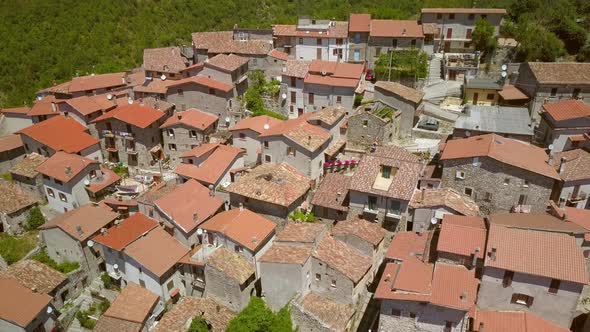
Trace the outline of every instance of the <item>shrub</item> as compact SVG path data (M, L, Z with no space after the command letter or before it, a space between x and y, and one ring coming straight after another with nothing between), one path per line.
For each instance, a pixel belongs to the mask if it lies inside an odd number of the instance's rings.
M49 257L45 249L43 249L38 253L32 256L31 258L40 262L56 270L65 274L77 270L80 266L78 262L65 261L59 264L50 257Z
M356 94L354 100L354 105L353 103L354 108L355 108L361 105L362 101L364 97L364 95L360 94Z
M102 273L100 277L102 282L103 282L105 288L110 289L114 288L113 287L113 282L111 277L105 272L103 273Z
M0 254L9 265L14 263L18 261L22 258L29 252L34 249L37 243L37 232L29 232L20 236L12 236L4 233L0 233Z
M46 220L41 211L37 206L34 206L29 212L26 222L26 227L25 225L26 230L32 230L36 229L40 226L46 222Z
M202 316L199 315L194 317L188 330L188 332L208 332L209 328L206 321L205 320Z

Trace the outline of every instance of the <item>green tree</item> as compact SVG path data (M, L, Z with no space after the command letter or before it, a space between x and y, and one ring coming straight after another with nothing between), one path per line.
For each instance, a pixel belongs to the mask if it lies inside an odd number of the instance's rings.
M198 315L194 317L188 330L188 332L208 332L209 330L207 323L203 317L200 315Z
M290 319L290 313L288 307L283 308L276 314L272 312L261 298L256 297L252 297L247 307L234 318L230 322L226 332L294 332Z
M291 316L289 307L285 306L276 314L272 323L269 329L270 332L290 332L294 331L292 324Z
M554 34L538 24L528 22L521 25L517 37L519 44L516 50L516 61L543 61L550 62L554 61L565 54L564 43Z
M472 34L472 41L474 45L476 50L483 52L484 56L489 57L497 47L497 41L494 35L495 29L493 25L486 20L481 19L476 22L475 28Z
M403 50L390 52L387 54L381 54L375 63L375 73L378 80L418 79L426 78L428 71L428 58L427 54L419 50L412 49L414 50Z
M32 230L36 229L40 226L46 222L46 220L38 206L34 206L36 207L31 208L28 215L26 222L26 227L24 227L28 230Z

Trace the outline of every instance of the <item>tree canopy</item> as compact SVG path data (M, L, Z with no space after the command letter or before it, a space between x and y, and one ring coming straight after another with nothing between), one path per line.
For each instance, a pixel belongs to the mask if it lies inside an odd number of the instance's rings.
M194 317L188 330L188 332L209 332L209 328L205 319L200 315Z
M289 307L287 306L283 308L276 314L270 310L262 299L257 297L252 297L247 307L234 318L230 322L226 332L291 332L295 331L292 326Z
M496 49L497 45L497 41L494 36L495 30L494 26L486 20L481 19L476 22L475 28L472 34L472 41L474 45L476 50L483 52L484 55L489 55Z
M392 80L407 79L416 80L422 78L426 78L428 71L428 58L427 54L417 49L413 49L411 50L404 50L394 51L387 54L381 54L375 63L375 73L377 80Z

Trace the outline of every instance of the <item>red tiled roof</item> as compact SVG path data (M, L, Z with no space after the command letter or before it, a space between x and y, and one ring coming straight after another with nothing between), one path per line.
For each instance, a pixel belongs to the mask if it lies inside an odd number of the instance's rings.
M214 115L210 113L204 112L194 108L192 108L185 111L176 113L165 121L159 128L166 128L174 125L181 124L185 125L189 127L204 130L219 120L218 116Z
M38 166L36 170L40 173L66 183L73 179L90 165L94 164L98 164L98 161L80 156L76 154L71 154L59 151Z
M320 148L324 143L330 139L330 133L326 130L320 127L312 125L307 122L307 119L313 115L313 113L306 113L297 118L288 120L280 123L270 128L260 135L260 137L279 136L284 136L308 150L313 152Z
M395 234L385 256L385 258L405 261L415 257L422 258L426 250L431 232L425 232L419 233L408 231L406 232L399 232Z
M355 310L351 304L345 304L337 302L329 298L312 291L310 291L302 298L300 304L305 314L310 316L321 324L322 328L329 331L344 331L349 330L350 323L355 313Z
M182 54L180 47L166 47L164 48L158 48L144 49L143 56L143 66L145 70L160 72L179 72L187 67L188 61Z
M557 84L588 85L590 81L590 63L570 62L528 62L521 65L524 66L528 66L539 84Z
M129 105L120 106L109 112L100 116L91 122L94 123L114 118L125 123L133 125L140 128L146 128L166 115L165 113L148 106L137 104L131 104Z
M204 86L225 92L229 92L233 89L232 85L219 81L203 76L195 76L175 81L171 81L167 86L168 89L177 86L185 84L195 84Z
M479 212L479 207L475 201L469 196L462 194L451 188L427 189L416 189L410 201L410 207L415 209L424 208L428 208L447 207L463 215L470 216L477 216Z
M283 122L284 121L265 115L261 115L259 116L246 118L241 120L228 130L233 131L250 129L260 134L273 127ZM268 129L264 129L265 125L268 125Z
M570 99L552 103L544 104L543 107L544 111L557 121L561 121L575 119L585 117L590 117L590 105L585 104L583 101Z
M530 98L515 86L510 84L506 84L501 91L497 92L502 99L507 100L527 100Z
M134 87L133 89L135 92L161 94L165 94L167 91L169 85L177 83L173 80L162 80L158 78L155 78L150 80L146 80L141 84Z
M111 100L108 100L105 95L99 95L97 96L82 96L75 98L65 100L64 104L66 103L83 115L88 115L93 113L105 111L113 108L117 105Z
M321 241L317 248L313 251L312 256L328 265L329 267L338 271L351 280L355 285L364 277L371 267L372 263L371 258L364 255L360 252L344 243L329 236L325 236Z
M276 50L278 49L274 49L270 51L268 55L272 57L277 59L286 61L287 60L289 56L287 53Z
M255 252L262 244L266 243L266 239L273 234L276 227L275 223L247 209L242 209L238 208L219 213L203 223L200 227L210 232L215 232L220 233L247 248Z
M292 222L288 222L283 230L279 233L275 239L275 242L297 242L307 244L312 244L319 239L322 234L326 229L326 225L319 223Z
M214 150L207 158L207 159L198 165L182 163L177 166L175 173L184 177L194 179L208 185L216 185L235 161L238 158L245 152L242 149L226 145L216 144L216 148Z
M364 70L364 65L338 62L333 62L318 60L313 60L309 66L308 73L304 80L305 83L325 85L347 87L354 87L358 86Z
M370 31L371 23L371 15L369 14L364 14L360 13L362 14L350 14L349 23L349 32L368 32Z
M460 139L451 140L447 142L441 157L441 160L470 158L477 157L489 157L503 163L507 164L554 179L560 179L559 174L547 162L549 158L544 149L527 144L517 140L507 138L494 134L483 135Z
M507 13L506 9L486 8L424 8L420 11L423 13L446 13L469 14L501 14L506 15Z
M57 109L58 108L54 108L53 102L57 103L62 102L57 100L52 94L51 96L47 96L40 100L36 100L30 110L27 114L29 117L45 115L54 115L58 114Z
M18 107L14 108L0 108L0 113L7 114L5 113L18 114L27 114L30 112L30 108L28 107Z
M317 206L324 207L344 212L348 212L348 205L345 201L348 193L352 177L336 173L328 173L321 182L319 187L314 194L311 204Z
M305 78L308 72L311 61L289 59L286 63L285 67L286 71L282 75L293 77L300 78Z
M488 242L486 251L485 266L492 267L534 275L584 284L588 284L588 274L584 256L574 237L570 235L505 227L492 224L489 231ZM495 260L491 256L492 248L496 249Z
M56 151L64 151L68 153L77 153L89 147L99 143L98 139L86 133L87 128L72 118L67 118L61 115L58 115L49 119L32 125L17 132L18 134L25 135L43 144Z
M121 251L128 245L142 236L154 228L158 226L158 222L138 212L120 222L120 224L107 229L106 233L97 235L92 239L96 242L115 250Z
M531 312L525 311L503 311L481 310L477 310L473 327L476 331L482 323L486 332L569 332L569 329L561 327L550 321L544 319Z
M69 93L100 89L101 88L116 87L125 85L125 77L126 75L123 71L118 73L113 73L97 75L93 75L78 77L73 78L69 86Z
M182 158L189 157L193 157L198 158L207 154L216 149L221 144L217 143L204 143L188 151L184 152L181 156Z
M93 193L97 193L112 185L121 180L121 177L117 175L114 171L111 170L106 167L101 166L102 177L92 179L90 183L86 188L88 190Z
M125 252L132 258L144 267L159 277L163 275L175 266L180 259L190 251L185 247L175 238L160 227L156 227L146 234L130 244L125 248Z
M565 215L567 220L572 222L590 231L590 210L584 209L580 209L572 207L565 207Z
M205 63L206 67L210 66L221 69L225 71L232 72L236 70L247 63L248 63L249 59L244 57L238 56L234 54L228 54L230 55L222 54L218 54L213 57L208 59Z
M417 21L413 20L372 20L370 28L370 36L372 37L407 38L424 38L422 27Z
M433 304L445 307L468 311L475 305L479 281L475 276L475 270L469 270L463 266L446 264L442 263L436 263L433 277L432 292L430 302Z
M240 284L242 284L248 280L256 271L256 266L241 255L222 246L217 248L207 259L206 265L215 269L223 273L228 277L236 280Z
M575 223L562 220L544 212L542 213L501 213L490 215L488 217L490 223L500 225L511 228L515 228L535 230L560 233L565 233L571 235L583 234L589 232L585 228L580 226Z
M305 264L311 256L312 247L303 245L288 245L278 244L275 243L256 261L261 262L271 263L290 264L296 264L301 265Z
M285 36L287 37L292 36L297 37L320 38L348 38L348 22L338 21L334 22L334 26L330 26L327 32L324 32L320 34L320 30L306 30L305 28L297 29L297 25L273 25L273 36Z
M443 219L437 246L437 251L441 251L466 256L470 256L478 250L477 257L483 259L484 255L486 236L487 232L483 218L447 215Z
M385 231L379 224L362 219L355 218L350 220L339 221L332 229L332 234L335 235L343 234L344 235L351 235L368 242L375 246L379 245L385 236Z
M24 329L36 318L45 314L46 307L49 306L52 299L49 295L36 293L20 284L17 280L10 278L0 278L0 292L3 294L0 297L0 319L9 323L8 327L12 323Z
M159 299L158 296L147 289L133 282L129 282L127 285L114 300L111 305L103 315L105 316L138 323L143 324L147 319L156 305Z
M191 179L183 184L178 186L172 191L154 202L159 209L163 211L175 223L186 233L189 233L205 220L211 216L223 206L224 202L222 199L210 195L209 189L196 181Z
M6 136L0 137L0 152L4 152L9 151L23 147L23 143L20 136L18 135L12 134Z
M71 210L54 218L41 226L40 229L60 228L62 230L78 241L82 242L91 236L95 234L102 228L113 222L120 215L107 208L91 204L87 204L73 210Z

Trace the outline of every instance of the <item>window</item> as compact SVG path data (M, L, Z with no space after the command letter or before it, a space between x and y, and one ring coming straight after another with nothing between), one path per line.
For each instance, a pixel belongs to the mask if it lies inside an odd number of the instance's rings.
M332 279L331 283L331 287L334 288L336 287L336 280L334 279Z
M235 252L238 253L242 253L243 251L243 247L239 245L236 245L234 248Z
M293 87L297 86L296 85L296 77L290 77L291 85Z
M465 187L464 190L464 194L469 195L467 196L472 196L473 194L473 189L468 187Z
M455 19L455 15L456 14L452 13L450 14L449 15L449 20L454 20Z
M67 198L63 193L59 193L59 197L62 202L67 202Z
M491 94L487 94L487 99L489 100L493 100L495 96L496 95L489 93Z
M315 275L315 279L318 281L322 280L321 279L321 274L317 273Z
M55 198L55 195L53 190L49 188L47 188L47 194L51 197Z
M139 279L139 285L143 288L145 288L145 282L141 279Z
M174 130L172 129L168 129L167 132L169 137L174 137Z
M361 37L360 33L356 32L358 33L355 33L354 40L355 43L360 43L361 41Z
M368 120L364 120L362 121L363 127L367 127L368 125Z
M474 157L472 161L472 165L475 167L476 167L480 166L479 159L479 157Z
M530 181L528 180L524 180L524 182L523 187L528 188L530 184Z
M92 179L96 177L97 175L96 170L91 170L89 174L89 177Z
M481 19L483 19L483 20L487 19L487 15L486 14L482 14L484 15L481 15Z
M168 145L169 149L169 150L174 151L176 151L176 144L170 144Z
M303 43L303 38L299 38L298 42L301 46Z
M392 42L392 46L393 48L397 48L398 46L398 41L397 39L393 39Z
M572 97L574 99L578 99L580 92L580 88L575 88L574 90L573 88Z
M438 20L442 19L442 14L438 13L436 17Z
M551 91L551 95L552 97L556 96L557 92L557 88L552 88Z
M368 208L373 211L377 209L377 197L373 196L368 196Z
M416 314L411 312L409 314L410 319L411 318L416 318Z
M311 105L315 104L314 103L314 95L313 93L309 93L308 96L308 101L309 99L308 103Z
M375 50L375 56L378 57L381 53L381 47L376 47Z
M475 16L474 14L469 14L468 17L469 20L474 20Z
M239 139L244 140L246 137L245 133L239 133Z
M343 39L339 38L337 39L336 40L336 45L342 45L343 43Z
M170 291L174 288L174 282L172 279L167 285L167 290Z
M126 124L126 132L128 133L132 133L132 126L130 124Z
M322 40L319 38L316 39L316 44L319 46L323 45L322 44Z
M505 185L509 185L510 183L510 179L509 178L505 178L503 184Z
M389 210L388 212L390 213L398 216L401 215L401 202L396 200L391 200L389 206Z
M63 182L59 180L55 179L54 178L54 182L59 185L63 185Z
M466 39L471 39L472 37L472 29L467 29L466 32Z
M296 151L294 147L289 147L291 146L287 147L287 155L291 155L296 156Z
M195 130L190 130L189 135L192 138L196 138L197 136L197 131Z
M411 46L412 48L416 47L416 39L412 39L411 42Z
M514 272L512 271L506 270L504 274L502 284L504 288L511 286L514 275Z
M381 176L386 179L389 179L391 176L392 167L390 166L382 165L381 168Z
M486 192L484 196L484 201L490 202L491 200L492 202L492 193L490 192Z
M291 94L291 103L296 103L296 92L293 91L289 94Z
M518 205L526 205L527 203L527 199L528 199L527 195L523 194L522 194L520 195L519 196Z
M271 162L271 156L269 155L265 155L265 162Z
M511 303L516 304L524 305L528 307L529 307L533 304L534 298L530 296L524 294L514 293L511 299Z
M456 171L456 175L455 178L458 179L465 179L465 173L462 171Z
M183 96L183 89L177 89L177 93L179 96Z
M393 308L391 310L391 316L397 317L401 317L401 311L397 309Z
M445 321L445 326L443 331L446 332L451 332L452 330L452 322L448 321Z
M560 286L560 280L556 279L552 279L550 285L548 292L553 294L557 294Z
M215 95L215 89L211 88L209 88L209 92L207 92L211 95Z
M263 141L263 145L265 149L268 149L269 147L269 142L267 141Z

